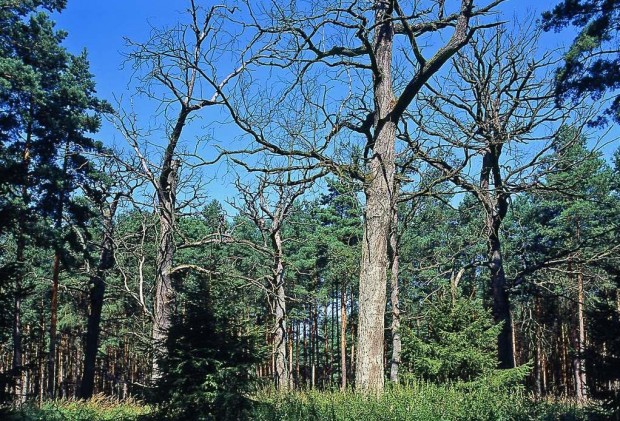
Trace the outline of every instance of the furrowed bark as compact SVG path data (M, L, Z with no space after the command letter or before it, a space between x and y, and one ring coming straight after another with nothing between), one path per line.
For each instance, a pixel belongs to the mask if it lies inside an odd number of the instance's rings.
M399 368L401 360L401 353L402 347L400 329L399 287L399 282L398 278L399 274L398 234L398 213L395 203L392 210L392 227L390 236L391 260L391 276L390 280L391 292L391 300L392 322L391 326L392 338L392 355L390 371L390 381L394 383L399 383Z
M379 73L374 75L374 97L376 114L374 144L369 166L370 170L364 191L366 200L365 219L359 288L359 306L358 345L356 363L356 390L378 394L384 389L384 317L386 301L386 288L388 264L388 241L391 223L392 191L395 169L395 143L396 123L390 117L395 101L392 85L392 55L394 32L391 16L393 11L393 4L386 2L377 2L375 42L374 53Z
M275 363L275 371L274 375L277 390L285 391L291 389L291 382L290 371L287 359L286 320L286 298L284 284L284 265L282 259L283 254L281 233L279 229L272 233L272 244L274 248L275 255L274 264L274 280L276 291L275 300L275 324L274 341Z

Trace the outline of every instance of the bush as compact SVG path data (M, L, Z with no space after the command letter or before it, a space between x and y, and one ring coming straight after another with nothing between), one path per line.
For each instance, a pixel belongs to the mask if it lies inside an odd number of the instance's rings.
M255 345L255 338L241 325L235 325L232 318L225 314L217 315L214 311L210 297L208 286L206 282L197 284L195 290L189 292L185 312L179 315L169 331L167 346L169 352L159 363L163 375L158 384L156 397L160 407L159 411L153 415L153 419L186 420L235 420L248 418L252 402L248 396L254 391L255 367L262 357Z
M440 383L452 381L472 381L489 375L497 368L497 337L502 327L494 323L490 312L483 307L482 300L458 295L453 296L448 288L443 288L424 304L424 317L419 325L411 326L404 325L402 335L403 349L402 356L403 378L427 380Z

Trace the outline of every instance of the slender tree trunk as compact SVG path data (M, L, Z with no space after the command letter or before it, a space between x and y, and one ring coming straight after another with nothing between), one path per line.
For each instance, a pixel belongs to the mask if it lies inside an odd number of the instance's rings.
M401 345L400 322L399 295L399 282L398 278L399 274L398 232L398 211L395 202L392 208L392 226L390 236L391 262L391 276L390 280L391 292L391 299L392 321L391 327L392 337L392 355L390 373L390 381L398 384L399 380L398 370L400 365L402 344ZM395 197L398 192L397 187L395 187Z
M288 356L289 384L289 388L294 388L293 369L294 365L293 360L293 330L290 324L287 329L288 333L287 339L288 343L288 351L287 349Z
M56 386L56 366L57 328L58 295L60 264L60 250L55 251L52 280L51 301L50 336L48 359L47 380L47 397L52 400L55 396Z
M53 399L56 393L56 361L57 357L56 353L57 341L58 293L61 255L63 246L59 242L54 245L55 251L52 277L51 306L50 337L48 360L48 377L47 392L48 398ZM59 191L55 217L55 229L58 235L61 232L64 213L64 205L68 188L66 178L62 184L61 190ZM65 143L64 157L63 158L62 174L66 174L68 166L69 154L69 143Z
M364 190L366 200L365 217L359 289L359 311L357 356L355 376L355 386L360 392L378 394L384 390L384 322L388 260L388 252L387 248L391 223L392 191L395 167L395 142L396 122L392 120L391 113L395 100L393 93L391 76L393 39L394 33L391 17L394 5L390 2L377 2L374 53L379 73L374 75L375 126L374 143L369 165L370 171Z
M581 270L579 270L577 276L578 293L577 312L578 323L577 352L574 363L575 377L576 396L579 401L587 400L588 397L587 388L584 356L585 350L585 340L586 336L585 332L584 311L584 293L583 274Z
M299 389L300 385L302 384L300 375L299 370L301 354L299 348L301 342L299 337L301 333L301 328L299 325L299 319L295 325L295 387Z
M312 321L313 325L312 328L312 379L311 386L313 390L316 385L316 369L320 362L318 348L319 350L318 341L318 303L311 307Z
M534 367L535 383L535 389L537 397L541 397L543 394L543 383L542 379L543 375L543 367L542 360L543 356L542 347L542 338L541 323L542 323L540 297L535 297L534 302L534 320L536 325L535 330L535 363Z
M341 316L340 331L340 346L341 368L341 390L346 390L347 384L347 369L346 346L347 342L346 337L347 320L346 301L347 296L346 293L346 286L344 283L343 285L340 298L340 305L341 309L340 312Z
M23 234L22 228L20 228L17 241L16 260L19 266L15 281L14 309L13 322L13 351L12 370L15 384L14 395L14 400L17 405L22 405L25 401L25 395L23 373L22 333L21 312L22 296L23 292L22 287L23 275L23 271L25 263L24 253L25 249L25 238Z
M322 372L323 382L323 386L330 383L328 382L331 377L332 367L332 361L331 354L329 346L329 342L328 319L328 305L327 301L324 310L324 321L323 325L324 329L324 353L325 357L324 362L324 368Z
M274 285L276 289L275 300L275 325L274 340L275 362L275 380L277 389L283 391L289 390L291 385L290 378L290 372L287 359L286 328L286 297L284 284L285 272L282 258L283 254L281 234L279 228L272 233L272 241L275 253L274 272Z
M23 376L22 372L23 368L22 340L21 321L21 300L22 288L19 274L17 281L16 279L14 305L13 330L13 350L12 371L14 376L15 386L15 403L21 405L25 400Z
M84 354L84 364L83 373L80 390L80 397L83 399L88 399L93 395L96 363L96 357L98 352L99 340L101 325L101 317L105 292L105 272L114 266L113 220L119 198L118 194L103 216L104 230L99 261L96 271L90 278L90 311L88 317L86 339Z
M351 328L351 335L352 341L351 340L350 362L350 371L352 375L355 372L356 362L355 358L356 358L357 329L356 328L355 321L352 317ZM354 304L354 295L353 288L351 288L350 301L351 312L353 312ZM347 380L350 382L354 380L353 375L352 378Z
M20 405L26 401L26 394L24 388L23 366L21 309L23 290L23 280L25 267L26 229L23 217L18 220L18 229L16 245L16 261L18 265L15 282L14 310L13 327L13 353L12 370L15 383L14 395L15 404ZM32 124L30 121L28 124L22 164L22 170L25 178L21 190L21 196L24 207L27 208L30 202L30 197L28 191L30 181L29 172L31 158L30 157L30 148L32 128Z
M45 361L44 357L45 341L45 317L43 309L45 307L45 303L43 299L41 299L40 306L40 316L38 333L39 335L38 353L37 360L38 365L37 370L37 376L35 388L39 405L41 405L44 397L45 385Z

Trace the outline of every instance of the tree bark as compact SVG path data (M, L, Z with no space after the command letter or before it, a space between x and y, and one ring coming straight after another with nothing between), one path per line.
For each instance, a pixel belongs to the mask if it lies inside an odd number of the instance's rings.
M24 404L26 396L24 388L23 363L21 310L22 298L23 273L25 262L25 240L23 224L20 223L20 232L18 233L16 255L16 260L18 267L15 282L13 326L13 350L12 371L15 384L14 389L14 400L17 405Z
M119 198L118 194L103 215L103 222L104 230L100 248L101 247L99 262L95 273L91 276L89 284L90 288L90 311L88 317L86 339L84 354L84 363L83 374L80 389L80 398L85 399L91 398L93 394L96 362L96 357L98 352L102 310L105 292L105 272L113 267L114 263L114 246L113 237L114 233L113 220Z
M503 189L503 180L501 175L499 161L502 151L502 140L490 139L485 151L480 174L480 197L485 213L485 230L487 238L487 253L493 302L492 310L495 323L500 323L502 328L498 336L498 353L499 367L504 369L515 367L512 327L509 298L506 288L506 280L501 249L500 232L501 225L507 213L509 204L509 196ZM491 178L493 182L493 188L491 188Z
M412 53L418 61L419 67L404 88L399 97L395 99L392 83L392 55L395 31L393 17L395 2L388 0L376 0L374 4L375 14L375 29L372 54L373 62L374 132L370 143L366 145L366 151L373 150L369 160L364 190L366 200L364 233L360 268L358 342L355 375L356 388L363 393L382 393L384 386L384 320L386 299L388 260L388 246L392 216L391 211L394 195L395 154L396 126L402 115L428 80L460 49L467 44L473 32L469 28L469 22L473 12L472 0L462 0L459 14L451 38L428 60L424 59L415 41L410 41ZM410 40L415 39L415 33L409 32Z
M58 293L60 264L60 251L58 250L54 254L54 259L52 279L51 300L50 334L50 338L47 368L47 396L50 400L54 398L56 387L56 356L57 332Z
M346 301L347 296L346 293L346 287L343 283L343 285L340 297L341 316L340 331L341 376L341 390L346 390L347 384L347 367L346 350L346 346L347 342L346 337L347 320Z
M14 378L15 385L14 388L14 400L17 405L21 405L25 400L23 376L22 332L21 317L22 286L21 273L17 277L15 285L14 310L13 321L13 350L12 371ZM20 253L19 239L18 241L17 262L23 265L23 253Z
M399 376L398 372L401 360L401 352L402 346L401 342L400 325L399 292L399 282L398 278L399 274L398 234L398 211L395 202L392 208L392 225L390 237L391 259L391 278L390 282L391 288L391 299L392 321L391 327L392 337L392 355L390 373L390 381L394 383L399 383ZM396 186L395 196L398 192Z
M498 337L498 353L499 367L503 369L515 367L512 338L512 327L509 298L506 288L506 282L501 251L501 245L499 240L494 234L489 240L489 256L491 276L491 283L493 299L493 310L494 322L502 324L502 328Z
M274 373L276 388L281 391L286 391L290 389L291 385L290 372L287 359L286 326L286 297L284 284L285 274L283 259L283 253L281 233L279 228L272 232L272 244L275 252L274 259L274 283L276 292L274 301L275 311L275 324L274 341L275 363L275 371Z
M54 246L55 251L52 278L51 303L50 338L48 360L48 374L47 393L49 399L54 399L56 391L56 350L57 344L58 292L59 285L60 263L63 245L57 242ZM67 180L65 179L58 194L55 213L55 229L58 235L62 229L62 224L65 208L66 193L68 189ZM63 159L62 174L66 174L68 166L69 154L69 142L64 145L65 149Z
M173 267L175 248L174 232L176 221L176 191L180 161L172 158L172 151L167 159L165 159L158 188L159 208L159 222L160 232L157 256L157 266L153 315L153 326L152 330L153 350L152 380L156 381L162 376L159 369L158 360L167 356L166 342L172 321L173 309L175 301L175 294L171 271Z
M376 24L374 53L379 73L374 75L375 129L374 143L369 165L370 171L364 190L366 201L362 256L360 268L358 341L355 377L355 387L360 391L378 394L384 390L384 317L386 302L386 291L388 260L388 253L387 249L391 219L392 190L395 170L395 142L396 122L392 120L391 115L395 101L392 85L392 54L394 31L391 17L393 10L393 3L378 1L376 5Z
M25 264L25 256L26 242L24 218L20 218L18 222L18 229L16 245L16 256L17 270L15 282L14 310L13 327L13 353L12 370L15 382L14 397L16 404L20 405L25 402L26 396L24 388L23 365L22 334L21 312L23 279ZM21 189L21 193L23 205L27 208L30 201L30 198L28 193L30 157L30 146L32 127L32 122L28 126L22 164L22 169L25 176L24 183Z
M584 358L586 333L585 335L584 306L584 293L583 274L580 267L577 276L578 295L577 308L578 328L577 347L576 351L577 351L574 362L576 396L579 401L584 401L588 399L585 364Z

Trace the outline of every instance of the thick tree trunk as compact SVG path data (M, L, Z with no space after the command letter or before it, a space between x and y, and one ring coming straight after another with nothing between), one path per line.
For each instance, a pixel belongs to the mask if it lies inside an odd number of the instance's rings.
M515 365L513 349L513 342L512 325L508 292L506 290L506 281L502 257L500 240L496 235L492 235L489 239L489 256L491 276L491 282L493 301L493 310L494 322L502 324L502 328L498 337L498 353L499 367L503 369L509 368L513 368Z
M84 354L84 363L83 374L80 387L80 398L84 399L88 399L93 395L96 362L96 358L98 351L100 331L101 329L101 317L105 291L105 272L114 266L113 219L116 209L118 199L118 195L104 215L104 230L99 261L95 274L92 275L89 283L90 289L90 311L88 317L86 339Z
M388 261L388 243L391 221L391 213L395 164L395 137L396 123L390 118L395 101L392 88L391 68L394 31L391 19L393 4L386 2L377 2L374 54L380 74L374 75L375 127L374 143L369 165L370 172L364 190L366 200L365 217L359 289L359 311L357 356L355 376L355 388L364 393L381 393L384 388L384 323Z
M392 225L390 237L391 259L391 299L392 321L391 327L392 337L392 354L390 374L390 381L394 383L399 383L399 376L398 372L401 360L401 352L402 346L401 342L400 325L399 292L399 283L398 279L399 273L398 234L398 212L395 203L392 210ZM395 188L395 196L398 192L396 186Z
M105 285L104 274L98 271L98 273L92 276L90 280L90 312L88 317L84 356L84 370L80 388L80 398L84 399L88 399L92 396L94 388L94 381L100 331L101 314L102 310L105 291Z
M192 110L183 103L168 142L162 162L158 181L153 180L156 190L159 207L158 211L160 232L158 245L153 312L152 340L153 344L153 355L151 381L156 382L161 376L158 361L167 355L166 342L171 324L176 295L171 274L176 250L174 232L176 225L176 199L180 162L175 156L176 148L188 117Z
M487 255L489 264L491 289L493 302L492 309L495 323L500 323L502 328L498 336L498 353L499 367L503 369L515 367L512 327L509 298L506 288L506 280L501 249L500 230L503 220L507 213L509 204L508 196L503 190L503 180L501 175L499 162L503 146L501 142L490 141L484 154L480 177L480 200L486 213L485 220L485 231L487 238ZM493 188L491 188L491 177L493 181Z
M171 325L175 300L175 292L171 272L173 268L175 249L174 231L176 222L176 191L178 180L179 161L172 159L172 152L169 159L164 160L165 164L160 178L158 195L159 201L159 222L160 232L157 256L157 268L156 272L152 335L153 347L152 381L156 381L162 376L159 369L158 360L165 357L167 353L166 342Z

